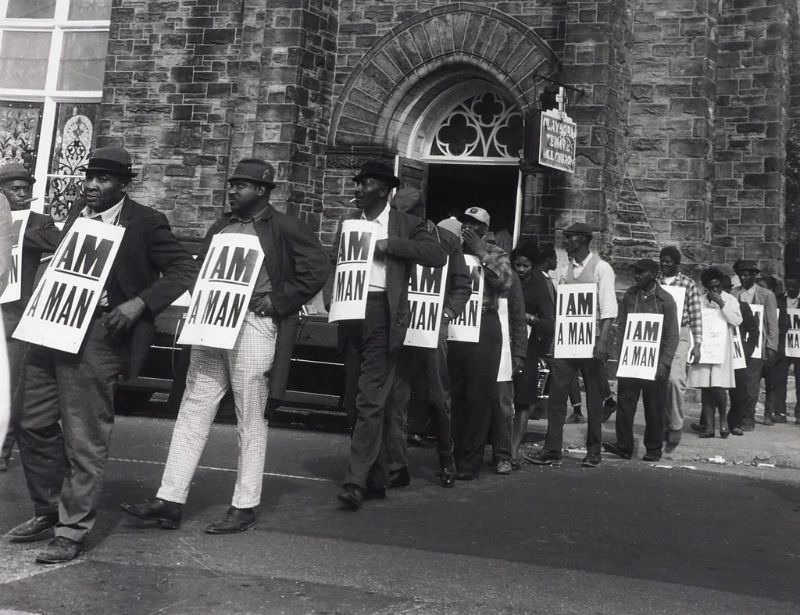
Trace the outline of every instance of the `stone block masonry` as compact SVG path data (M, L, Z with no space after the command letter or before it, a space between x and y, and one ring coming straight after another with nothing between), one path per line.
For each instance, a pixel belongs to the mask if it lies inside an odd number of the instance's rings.
M505 92L527 119L535 109L547 77L579 89L570 91L567 111L579 124L577 170L573 176L525 165L523 233L550 243L556 229L581 219L603 230L598 241L604 252L620 265L674 243L680 246L688 263L730 262L740 257L758 258L765 270L782 276L784 257L800 274L800 51L797 0L606 0L452 2L446 0L129 0L114 3L102 103L97 124L97 145L121 144L131 151L142 173L131 188L136 197L166 212L181 238L199 238L225 206L225 177L239 158L258 155L277 165L274 205L309 222L325 243L332 242L339 218L350 209L353 171L365 158L407 156L423 140L439 95L463 80L481 79ZM424 169L417 164L411 179L424 183Z

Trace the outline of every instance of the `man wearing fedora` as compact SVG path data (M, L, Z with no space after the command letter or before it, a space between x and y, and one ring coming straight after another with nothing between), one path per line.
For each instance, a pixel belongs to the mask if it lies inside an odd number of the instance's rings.
M489 437L492 421L500 411L497 381L503 340L498 310L500 297L511 291L514 276L508 252L486 240L491 221L489 212L480 207L468 207L459 218L464 254L479 257L484 276L484 291L478 343L456 342L450 344L448 361L452 384L452 426L457 480L466 481L476 479L482 468L484 447ZM511 417L506 413L508 420L502 439L496 439L495 443L502 443L502 451L496 462L502 462L503 474L510 464L511 450L510 433Z
M733 268L740 281L740 286L732 289L732 294L741 302L751 305L763 305L762 327L759 332L762 350L761 358L749 357L745 368L736 371L736 388L732 391L731 410L728 416L730 434L741 435L745 431L752 431L755 427L755 408L758 398L761 380L765 364L771 366L777 358L778 343L777 303L774 293L768 289L756 284L756 277L760 270L755 260L742 259L735 262ZM772 423L766 416L764 422Z
M29 343L12 338L12 332L16 329L25 307L33 292L35 277L43 253L50 253L57 247L60 237L60 232L49 216L30 211L24 236L21 257L21 294L19 300L2 304L2 311L10 372L11 394L11 414L8 432L0 452L0 471L5 471L11 458L14 441L14 424L21 411L23 398L23 376L29 348ZM8 201L11 211L20 211L29 209L32 200L31 193L35 179L21 163L11 162L0 167L0 192Z
M10 542L30 542L55 537L37 556L36 562L47 564L71 561L83 551L86 537L94 525L114 419L114 393L120 376L135 377L147 354L154 331L154 316L188 289L198 269L190 254L177 241L164 214L131 200L125 191L133 176L130 154L122 148L109 147L96 149L87 165L82 197L73 204L65 222L65 234L80 216L125 228L123 238L80 352L76 355L32 345L25 374L24 404L18 423L18 441L29 493L34 505L34 516L5 534Z
M160 486L155 498L139 504L122 503L123 510L141 519L156 521L162 529L178 528L194 474L210 432L220 401L228 389L232 390L237 421L239 448L236 482L231 503L223 519L208 526L204 532L211 534L229 534L243 532L255 526L255 509L260 503L267 442L267 425L264 414L269 395L269 375L273 373L279 327L282 320L296 319L299 309L319 291L328 277L329 265L327 255L310 228L298 219L277 211L269 202L270 193L275 186L273 165L258 159L242 159L229 178L228 199L231 211L223 215L207 233L200 254L201 259L207 252L213 237L220 233L241 233L256 236L265 255L242 327L234 347L229 350L199 346L192 348L185 389Z
M355 400L355 422L353 427L348 467L338 499L346 509L359 510L365 498L384 498L388 475L387 441L391 417L387 410L387 402L396 374L397 357L403 345L410 317L407 295L412 268L417 264L437 267L445 265L446 255L438 241L427 229L425 220L389 207L390 192L399 186L399 180L389 165L379 159L364 162L356 177L355 203L359 211L350 217L375 223L375 253L370 274L365 319L340 322L339 328L342 344L352 353L354 367L358 372L358 390Z
M547 405L548 427L543 451L525 458L530 462L539 465L560 465L563 440L563 427L566 416L566 404L570 387L578 371L581 372L586 392L588 421L586 444L587 453L583 461L583 467L597 467L601 461L603 407L602 380L606 379L605 362L609 357L611 337L611 327L618 314L618 307L615 292L615 275L611 266L589 249L594 230L585 223L575 223L563 231L565 248L569 258L569 264L558 284L594 284L597 290L598 330L592 358L570 359L553 359L550 374L550 391Z

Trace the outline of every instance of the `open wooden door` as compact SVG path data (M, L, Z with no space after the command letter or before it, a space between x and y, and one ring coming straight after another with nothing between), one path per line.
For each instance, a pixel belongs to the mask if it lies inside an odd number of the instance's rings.
M400 180L400 188L411 187L418 189L422 195L424 200L427 200L428 172L428 164L425 162L397 155L395 158L395 173Z

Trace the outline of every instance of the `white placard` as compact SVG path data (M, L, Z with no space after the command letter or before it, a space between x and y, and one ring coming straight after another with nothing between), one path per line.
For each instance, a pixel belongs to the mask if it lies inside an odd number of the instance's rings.
M435 267L416 265L413 270L409 283L408 295L410 320L403 345L427 348L438 348L449 263L449 259L443 267Z
M597 284L564 284L557 286L555 338L554 347L554 358L592 358L595 344L596 333L597 303Z
M502 296L498 301L498 317L500 321L501 335L502 340L500 360L498 369L497 382L510 382L513 378L513 363L511 351L508 299Z
M785 335L785 355L788 357L800 357L800 309L796 308L788 308L787 313L789 320L789 327Z
M15 211L11 211L12 223L13 242L11 250L11 266L8 276L8 283L0 298L0 304L19 300L21 296L22 252L25 232L30 214L30 210Z
M73 354L78 352L90 324L123 237L126 228L84 218L78 218L62 240L27 305L13 336L18 339Z
M639 313L629 313L624 330L616 377L627 378L634 378L646 380L655 380L659 361L661 340L663 333L663 314Z
M701 312L702 318L702 325L703 335L700 350L700 359L699 363L706 364L720 364L724 362L728 349L728 323L722 316L718 309L703 307Z
M764 338L765 340L764 325L764 305L749 304L751 310L758 321L758 329L757 344L750 358L758 359L762 358L763 350L762 350Z
M191 299L183 329L178 340L178 344L198 345L217 348L230 349L234 347L247 312L252 294L264 260L264 256L258 236L240 233L217 233L212 239L191 295Z
M746 367L746 360L744 347L739 330L738 326L732 326L733 332L731 337L732 345L732 361L733 369L736 370L741 369Z
M661 288L670 294L673 298L676 304L677 312L677 322L678 328L680 331L683 315L687 288L679 286L661 286Z
M470 273L471 285L471 294L462 313L448 325L448 340L452 341L477 343L479 341L484 289L484 277L483 268L478 257L464 254L467 267Z
M370 278L375 246L376 223L365 220L345 220L342 224L329 315L329 322L345 320L359 320L365 317Z

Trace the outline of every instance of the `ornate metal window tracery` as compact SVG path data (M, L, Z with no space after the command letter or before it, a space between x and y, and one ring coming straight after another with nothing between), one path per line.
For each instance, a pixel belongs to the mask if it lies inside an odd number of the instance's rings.
M499 159L517 158L523 143L523 125L521 113L513 103L500 97L493 92L485 92L460 102L447 113L436 128L430 147L429 155L433 157Z

